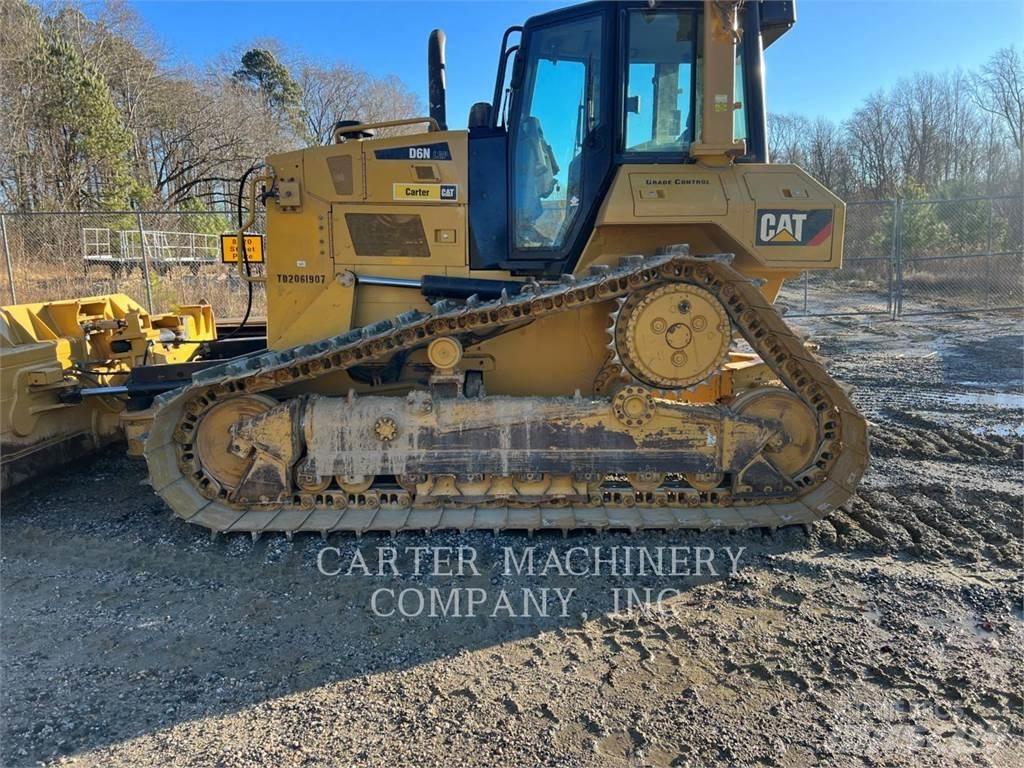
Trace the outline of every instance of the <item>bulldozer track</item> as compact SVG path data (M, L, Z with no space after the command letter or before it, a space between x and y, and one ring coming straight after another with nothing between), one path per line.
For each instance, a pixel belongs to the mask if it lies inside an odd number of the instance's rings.
M550 284L529 285L519 294L488 302L438 302L429 313L413 311L321 341L239 360L198 373L190 386L160 396L145 446L151 484L179 518L214 532L246 532L256 536L265 532L348 532L453 529L523 530L725 528L772 527L813 522L848 500L868 465L866 423L847 396L754 284L731 266L731 256L691 256L680 249L654 257L626 257L618 267ZM688 282L710 292L722 303L734 327L786 387L808 406L817 420L821 439L812 462L793 479L792 491L736 500L728 488L698 489L661 478L648 486L607 479L597 484L568 483L570 492L548 496L542 492L516 494L532 477L502 497L419 500L408 486L378 484L365 489L297 490L271 503L237 505L202 466L192 445L202 414L230 397L266 393L419 347L443 336L493 333L554 314L624 298L635 291L673 282Z

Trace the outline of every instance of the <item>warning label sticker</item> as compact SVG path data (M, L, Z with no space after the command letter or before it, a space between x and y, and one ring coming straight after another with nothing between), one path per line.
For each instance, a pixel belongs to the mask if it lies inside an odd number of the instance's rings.
M263 236L258 234L244 234L244 244L247 261L251 263L260 263L264 262ZM235 263L239 260L238 237L233 234L222 234L220 238L221 262L226 263Z

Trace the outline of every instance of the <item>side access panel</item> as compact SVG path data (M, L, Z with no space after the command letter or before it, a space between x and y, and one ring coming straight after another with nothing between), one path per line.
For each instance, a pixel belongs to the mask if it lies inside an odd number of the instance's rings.
M735 251L738 267L759 272L779 271L791 273L807 269L836 269L841 267L846 204L802 170L794 165L742 164L721 168L697 165L680 166L668 171L665 166L632 164L620 167L596 222L597 229L623 226L676 227L685 230L703 230L725 250ZM685 232L692 245L701 238Z

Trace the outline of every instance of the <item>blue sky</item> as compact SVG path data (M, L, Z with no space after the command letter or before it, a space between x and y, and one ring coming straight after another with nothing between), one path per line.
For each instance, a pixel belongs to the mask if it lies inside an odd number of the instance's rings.
M166 43L171 62L202 65L226 51L261 37L271 37L314 58L347 61L378 75L397 74L426 101L426 41L431 28L442 27L447 35L449 124L463 128L471 103L491 99L500 37L507 26L523 22L528 16L572 3L494 0L390 0L334 2L283 2L279 0L248 2L145 0L132 3L155 34ZM976 67L998 48L1024 41L1024 1L1010 0L798 0L798 25L766 52L769 110L845 119L865 96L915 71Z

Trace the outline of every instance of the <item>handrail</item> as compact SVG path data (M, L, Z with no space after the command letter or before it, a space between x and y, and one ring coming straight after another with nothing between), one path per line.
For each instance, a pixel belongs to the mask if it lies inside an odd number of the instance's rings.
M498 68L492 102L492 127L497 127L501 105L508 59L511 51L508 46L511 35L517 32L521 34L524 28L519 25L509 26L503 36L499 56ZM519 49L517 44L513 49Z
M244 239L246 230L255 223L256 215L256 187L258 182L273 182L273 175L264 174L253 178L250 184L250 204L248 218L236 233L236 241L238 249L237 271L242 280L251 283L266 283L268 278L264 275L251 275L246 273L243 267L247 262Z
M345 134L354 133L372 129L395 127L405 125L410 125L422 123L429 123L431 131L439 131L440 127L436 119L430 116L421 117L407 118L386 121L382 121L335 127L332 136L332 141L336 144L339 137Z
M511 79L509 83L509 88L503 90L499 95L498 107L492 107L493 112L492 117L492 127L496 128L505 121L505 107L510 105L511 87ZM511 56L520 50L520 44L509 46L505 53L501 65L502 73L506 71L508 62ZM504 77L501 83L504 84Z

